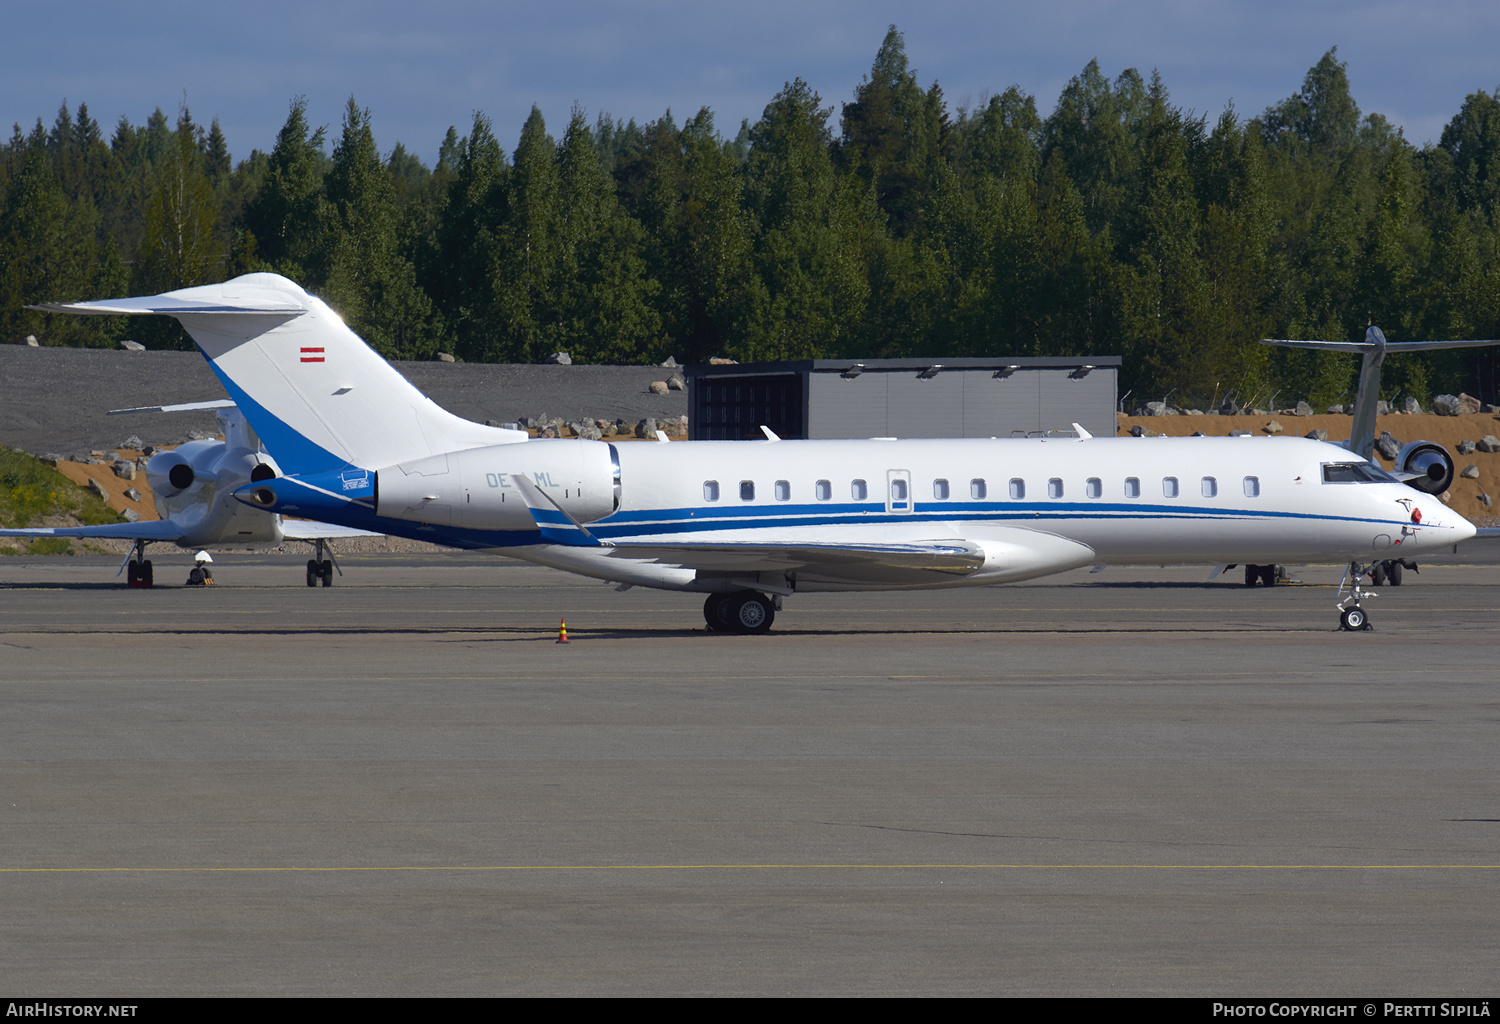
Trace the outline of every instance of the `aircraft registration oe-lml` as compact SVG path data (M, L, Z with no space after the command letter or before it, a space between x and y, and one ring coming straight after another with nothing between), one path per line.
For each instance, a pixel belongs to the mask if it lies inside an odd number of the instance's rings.
M1368 628L1360 580L1378 564L1450 547L1475 535L1475 527L1438 499L1453 478L1452 458L1438 445L1410 444L1391 474L1371 461L1377 374L1387 346L1377 329L1358 347L1367 356L1354 438L1347 447L1308 439L1186 438L1077 438L800 440L700 441L619 444L583 439L530 439L525 432L477 424L442 410L358 338L326 304L277 274L250 274L219 284L146 297L38 306L51 313L172 315L187 329L276 462L278 475L248 483L234 493L254 508L462 548L487 550L619 584L707 593L704 616L713 631L764 632L786 597L814 591L909 590L1002 584L1099 564L1246 564L1252 576L1282 562L1347 561L1338 607L1344 629ZM1392 351L1452 343L1390 344Z

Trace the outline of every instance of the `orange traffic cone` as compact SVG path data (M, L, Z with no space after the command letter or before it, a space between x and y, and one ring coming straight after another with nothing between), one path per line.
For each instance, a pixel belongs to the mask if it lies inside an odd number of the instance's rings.
M566 644L570 642L567 635L566 623L564 618L561 622L558 638L555 643L562 644Z

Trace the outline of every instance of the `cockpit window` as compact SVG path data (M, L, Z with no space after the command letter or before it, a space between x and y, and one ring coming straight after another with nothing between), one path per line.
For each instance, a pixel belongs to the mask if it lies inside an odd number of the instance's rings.
M1368 462L1357 463L1329 463L1323 465L1323 482L1328 483L1350 483L1395 482L1393 478L1382 469Z

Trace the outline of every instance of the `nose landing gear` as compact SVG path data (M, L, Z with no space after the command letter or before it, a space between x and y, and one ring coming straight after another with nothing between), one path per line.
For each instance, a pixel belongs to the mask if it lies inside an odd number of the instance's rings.
M1340 613L1340 629L1346 631L1368 631L1372 628L1368 615L1361 605L1364 600L1378 596L1374 591L1362 589L1361 582L1367 574L1371 573L1375 566L1351 562L1347 567L1338 592L1341 598L1336 606ZM1350 596L1342 597L1347 585Z

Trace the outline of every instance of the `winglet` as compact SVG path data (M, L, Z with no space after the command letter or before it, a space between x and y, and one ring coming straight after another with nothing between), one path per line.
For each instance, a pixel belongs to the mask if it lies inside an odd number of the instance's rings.
M1072 425L1076 432L1080 441L1092 439L1093 435L1090 433L1078 423L1074 422Z
M515 483L544 540L553 543L570 546L603 547L602 543L523 473L514 473L509 477Z
M781 441L781 438L767 426L763 424L759 427L769 442Z

